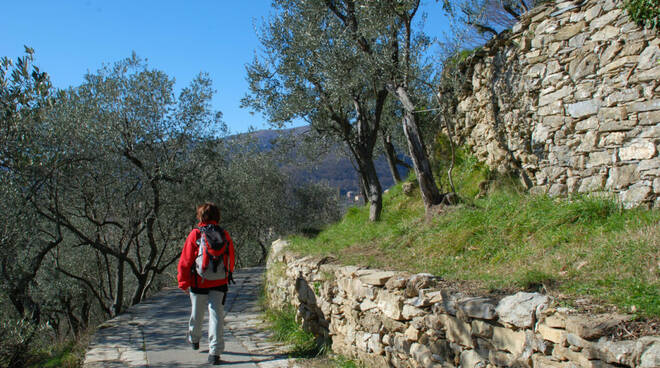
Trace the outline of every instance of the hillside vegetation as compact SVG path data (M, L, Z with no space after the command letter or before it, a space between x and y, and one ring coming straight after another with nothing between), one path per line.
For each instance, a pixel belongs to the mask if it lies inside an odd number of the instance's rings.
M478 182L492 175L464 153L459 159L455 181L463 202L457 206L437 207L432 215L426 215L418 190L407 197L399 184L385 194L382 222L369 223L367 208L351 208L341 221L327 227L314 238L292 237L292 250L307 254L334 256L342 263L385 269L433 273L449 281L461 282L462 286L481 289L492 292L519 290L536 290L553 294L563 303L573 304L586 296L600 303L611 304L642 317L660 317L660 211L639 208L626 210L612 200L596 196L579 196L561 199L524 194L509 177L492 179L488 194L477 199Z

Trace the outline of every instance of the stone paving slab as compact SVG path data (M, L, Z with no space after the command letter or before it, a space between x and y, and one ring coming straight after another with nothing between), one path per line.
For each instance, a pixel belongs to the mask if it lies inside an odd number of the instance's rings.
M199 351L193 351L185 339L190 310L190 300L186 294L175 288L170 288L162 291L144 302L130 308L123 314L101 325L88 349L83 366L87 368L108 367L189 367L207 366L208 347L206 340L206 322ZM234 275L236 284L230 286L225 307L225 351L222 356L223 365L239 368L276 368L291 367L294 362L283 353L287 347L269 340L270 334L262 329L261 310L258 303L263 276L264 268L248 268L241 270Z

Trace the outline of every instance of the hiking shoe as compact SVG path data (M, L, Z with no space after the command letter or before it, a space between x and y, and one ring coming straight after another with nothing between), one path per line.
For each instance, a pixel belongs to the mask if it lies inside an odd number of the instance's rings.
M199 344L198 342L196 343L191 343L193 351L194 350L198 350L199 348Z
M220 358L220 356L216 355L209 355L208 358L208 362L213 365L220 365L222 362Z

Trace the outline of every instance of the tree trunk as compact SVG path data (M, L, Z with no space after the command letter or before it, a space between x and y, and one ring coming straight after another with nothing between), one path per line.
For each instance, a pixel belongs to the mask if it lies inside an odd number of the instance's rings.
M416 123L414 115L414 107L405 88L398 86L395 91L397 97L404 107L403 128L408 143L410 154L418 180L423 201L427 210L432 206L441 203L442 198L435 182L423 140Z
M132 298L131 305L135 305L141 302L141 301L144 297L145 294L148 277L149 272L145 273L137 276L137 286Z
M120 314L123 308L123 301L124 279L124 261L118 258L117 272L115 281L116 287L116 295L115 293L113 304L111 309L112 317L114 317Z
M356 150L357 157L356 157L365 192L365 200L368 200L370 206L369 211L369 220L372 222L379 221L382 210L382 188L379 181L372 156L368 154L366 149L362 147L357 147Z
M382 135L384 150L385 148L385 154L391 174L395 183L399 183L402 181L399 173L397 167L397 159L395 150L394 146L391 141L391 137L388 133L388 135Z
M369 203L368 191L367 190L367 185L364 178L364 175L358 170L359 181L359 185L360 193L363 199L365 204Z

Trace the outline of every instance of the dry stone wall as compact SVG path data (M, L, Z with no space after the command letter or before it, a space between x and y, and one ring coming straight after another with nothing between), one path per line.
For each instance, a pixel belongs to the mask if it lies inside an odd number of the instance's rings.
M460 66L466 82L458 104L454 128L458 138L472 147L477 157L499 171L519 171L533 191L558 195L592 192L614 192L628 207L642 204L660 207L660 42L659 31L641 28L632 21L622 7L622 1L608 0L587 0L583 1L549 1L531 10L509 31L505 32L474 53Z
M613 341L606 336L612 328L629 318L623 315L580 315L567 308L556 308L548 296L537 293L522 293L501 297L468 296L442 287L438 279L428 274L410 274L366 269L332 264L328 258L296 257L286 251L286 242L278 240L273 245L268 262L266 291L271 307L295 306L305 329L331 341L333 351L359 359L372 367L452 367L475 368L500 367L637 367L641 368L660 367L660 336L649 336L627 341Z

